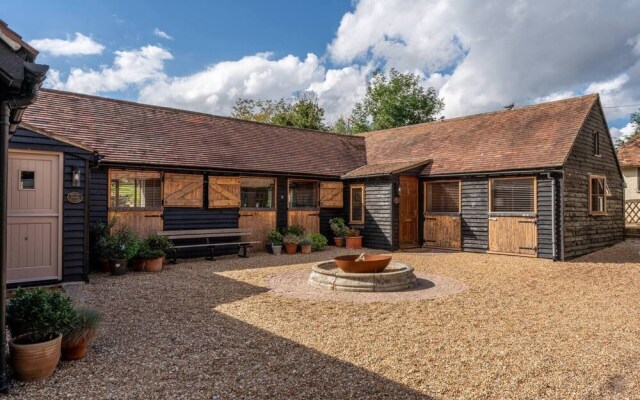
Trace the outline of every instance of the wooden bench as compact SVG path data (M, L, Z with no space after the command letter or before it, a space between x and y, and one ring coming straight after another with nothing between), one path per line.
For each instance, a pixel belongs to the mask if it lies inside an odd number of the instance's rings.
M174 249L205 248L209 248L210 256L206 258L214 261L214 254L216 247L227 246L239 246L238 256L248 258L248 248L254 244L261 243L258 241L224 241L212 243L212 239L238 238L238 237L251 235L251 230L243 229L231 228L233 229L216 229L194 230L166 231L160 231L156 234L166 236L172 244ZM204 240L204 243L196 243L186 244L176 243L176 241L181 242L185 240ZM177 252L174 251L171 261L174 265L177 261Z

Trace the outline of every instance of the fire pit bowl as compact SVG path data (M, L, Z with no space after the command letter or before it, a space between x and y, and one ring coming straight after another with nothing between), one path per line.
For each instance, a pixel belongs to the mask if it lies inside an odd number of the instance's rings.
M335 262L342 271L348 273L366 273L381 272L388 266L391 261L392 257L391 255L364 255L364 261L354 261L360 257L360 255L347 255L345 256L341 256L335 257Z

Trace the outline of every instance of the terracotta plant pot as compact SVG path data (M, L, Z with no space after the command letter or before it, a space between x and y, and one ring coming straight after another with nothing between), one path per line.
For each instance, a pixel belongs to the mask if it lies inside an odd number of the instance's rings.
M294 243L285 243L284 245L286 253L289 254L296 254L297 250L298 244Z
M88 346L89 340L86 338L84 338L74 346L67 344L63 339L61 350L62 358L65 360L71 361L75 360L79 360L85 357Z
M280 255L282 250L282 245L271 245L272 254L276 255Z
M310 254L312 251L312 246L310 245L301 245L301 253L304 254Z
M133 259L128 263L131 270L136 271L143 271L145 266L145 260L143 259Z
M344 238L340 237L334 237L335 246L338 247L343 247L344 245Z
M121 260L111 260L109 261L110 265L110 273L113 275L123 275L127 273L127 270L128 260L124 259L119 259Z
M104 272L110 272L110 266L109 259L106 257L101 257L100 260L100 267L103 273Z
M162 270L163 262L163 257L159 257L159 258L149 260L145 260L145 271L150 272L159 272Z
M60 359L61 353L62 334L58 334L54 339L44 342L32 344L21 344L20 342L25 339L26 335L22 335L12 339L9 344L10 350L11 365L17 378L24 381L31 381L46 378L52 375Z
M362 248L362 236L358 236L356 237L346 237L346 248L349 249L358 249Z

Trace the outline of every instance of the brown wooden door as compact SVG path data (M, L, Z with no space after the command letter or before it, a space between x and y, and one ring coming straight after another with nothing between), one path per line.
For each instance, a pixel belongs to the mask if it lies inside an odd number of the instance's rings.
M459 216L430 214L425 214L424 229L424 233L425 247L456 249L461 249L461 221Z
M414 247L418 246L418 178L410 176L399 176L400 189L399 220L399 244L400 248Z
M9 151L7 206L8 210L6 251L8 256L7 282L12 283L57 279L61 279L62 261L61 262L62 186L63 154L16 151Z
M242 237L242 240L257 241L261 241L261 244L254 244L254 249L263 251L265 248L265 240L266 236L270 231L275 230L277 225L276 220L276 211L255 210L241 210L239 213L239 220L238 224L240 229L249 229L251 232L251 236Z
M289 210L288 213L288 226L296 225L300 225L305 228L305 234L316 233L320 233L319 210Z
M535 217L523 217L502 216L489 218L489 252L532 256L537 256L537 226Z
M111 210L108 212L110 221L114 217L118 220L114 229L117 229L121 226L126 226L136 231L141 238L145 239L152 235L157 234L157 232L163 230L163 212L158 210L148 211L143 210L129 211L117 211Z

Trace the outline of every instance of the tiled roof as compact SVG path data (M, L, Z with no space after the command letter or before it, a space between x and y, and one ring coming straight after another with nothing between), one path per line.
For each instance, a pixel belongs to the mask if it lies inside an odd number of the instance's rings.
M309 130L276 126L187 111L47 89L42 89L37 102L29 107L22 118L26 124L58 136L66 137L98 151L104 158L104 162L188 167L248 171L338 176L365 164L365 142L363 138Z
M621 167L640 167L640 136L636 136L628 141L624 144L618 148L617 154Z
M513 109L391 129L366 133L367 163L377 164L407 160L426 159L434 160L427 168L430 175L519 170L562 166L591 108L599 101L597 94L585 96Z
M408 161L404 161L373 164L369 164L359 167L354 170L347 173L342 176L343 179L370 177L388 175L405 171L417 167L422 166L430 162L428 160L412 160Z

